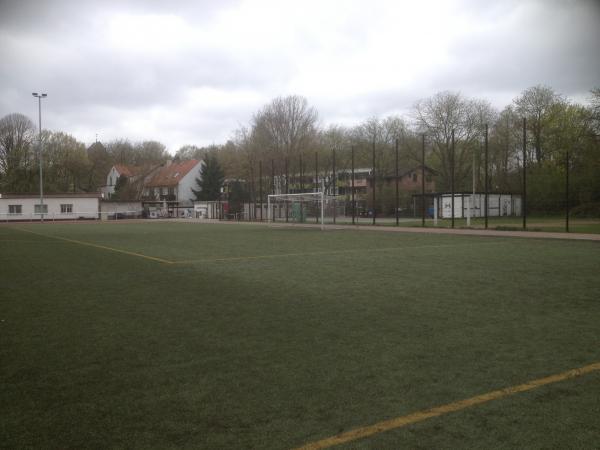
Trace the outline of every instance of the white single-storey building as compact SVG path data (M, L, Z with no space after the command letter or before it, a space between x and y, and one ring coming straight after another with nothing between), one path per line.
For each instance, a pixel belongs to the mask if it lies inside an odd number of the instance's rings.
M0 221L26 221L55 220L98 219L100 208L99 204L101 197L101 193L67 193L63 194L46 194L43 198L43 204L40 204L40 196L35 194L0 194Z
M469 216L474 217L485 217L485 193L454 193L454 218L465 218ZM517 194L512 194L488 193L488 217L513 216L521 216L521 196ZM434 210L439 218L452 218L452 194L447 193L441 194L434 194Z

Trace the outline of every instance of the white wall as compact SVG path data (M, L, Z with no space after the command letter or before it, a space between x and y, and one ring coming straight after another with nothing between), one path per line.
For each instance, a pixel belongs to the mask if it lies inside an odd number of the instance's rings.
M521 199L519 195L501 194L488 194L488 217L501 216L517 216L521 215ZM455 194L454 218L467 217L467 210L471 195L464 195L464 206L462 200L463 198L461 194ZM474 203L476 207L472 210L471 217L485 217L485 194L475 194ZM442 218L452 218L451 207L452 198L451 194L441 195L441 203L440 214Z
M191 189L197 189L196 178L201 178L201 169L203 164L202 160L182 178L178 185L177 190L177 198L180 205L185 206L192 206L195 199L195 196Z
M48 213L44 215L44 220L72 220L81 218L94 219L98 219L99 202L99 198L95 197L48 197L44 198L44 203L47 207ZM39 204L39 198L0 198L0 221L23 221L32 220L36 221L41 219L41 215L34 212L34 205ZM9 205L21 205L22 214L9 214ZM61 213L61 204L72 204L72 213Z
M115 212L127 218L137 218L142 216L142 203L133 201L129 202L125 201L100 201L101 220L110 220L115 218Z

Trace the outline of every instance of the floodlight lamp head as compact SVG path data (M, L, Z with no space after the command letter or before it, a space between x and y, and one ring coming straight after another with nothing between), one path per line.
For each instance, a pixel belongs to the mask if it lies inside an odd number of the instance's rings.
M35 98L36 96L37 98L38 94L37 92L33 92L32 94Z

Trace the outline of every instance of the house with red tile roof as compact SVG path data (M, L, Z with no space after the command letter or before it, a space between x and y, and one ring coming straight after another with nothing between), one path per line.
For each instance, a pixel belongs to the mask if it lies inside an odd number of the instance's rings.
M147 200L163 200L171 202L177 202L181 206L192 206L195 196L192 189L197 189L196 179L201 177L202 162L198 160L186 160L178 162L168 162L145 179L142 197Z

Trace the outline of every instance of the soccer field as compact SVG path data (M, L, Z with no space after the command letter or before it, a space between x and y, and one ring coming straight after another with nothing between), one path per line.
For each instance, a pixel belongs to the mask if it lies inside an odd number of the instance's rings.
M600 370L595 369L536 384L521 392L509 390L487 402L459 402L600 363L600 244L593 242L521 238L436 235L370 231L270 228L266 226L161 222L147 223L17 224L0 226L1 414L2 448L294 448L398 418L390 430L359 435L335 448L597 448L600 436ZM461 405L430 418L401 426L402 418L445 405Z

